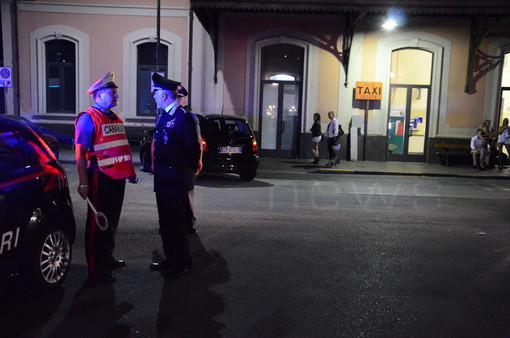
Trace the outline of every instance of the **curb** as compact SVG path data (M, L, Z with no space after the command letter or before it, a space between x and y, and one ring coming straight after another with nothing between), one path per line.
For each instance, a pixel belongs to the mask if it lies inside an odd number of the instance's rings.
M313 172L319 174L333 174L356 175L378 175L401 176L415 176L438 177L451 177L460 178L483 179L491 179L510 180L510 176L489 176L470 174L458 174L436 173L414 172L402 172L388 171L384 172L380 171L365 171L342 169L319 169Z

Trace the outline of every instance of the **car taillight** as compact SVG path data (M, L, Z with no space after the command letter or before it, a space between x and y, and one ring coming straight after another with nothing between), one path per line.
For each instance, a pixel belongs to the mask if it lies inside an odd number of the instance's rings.
M258 150L258 148L256 140L252 140L252 152L257 152Z
M202 136L202 151L205 152L209 151L208 146L206 141Z

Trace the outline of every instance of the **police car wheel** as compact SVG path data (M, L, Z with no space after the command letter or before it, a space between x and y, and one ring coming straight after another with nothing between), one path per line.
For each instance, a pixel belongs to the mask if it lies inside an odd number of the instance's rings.
M62 284L69 270L72 258L72 247L68 235L61 229L55 228L50 230L46 230L39 239L31 258L31 266L33 270L31 272L34 277L34 282L40 286L48 288L56 287Z

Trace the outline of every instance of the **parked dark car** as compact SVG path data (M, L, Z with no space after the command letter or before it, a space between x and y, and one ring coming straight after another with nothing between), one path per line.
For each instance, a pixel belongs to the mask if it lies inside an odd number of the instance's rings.
M64 280L70 268L72 257L72 245L75 239L76 227L66 173L54 155L36 131L22 122L0 116L0 280L4 282L17 274L32 285L53 288L59 286Z
M205 115L197 114L199 121L202 136L203 158L203 172L208 173L235 173L239 175L242 180L252 180L255 178L259 162L258 151L258 146L251 127L245 119L236 116L220 115ZM140 148L140 159L143 166L142 171L150 172L150 146L152 142L154 130L152 129L147 131Z
M58 160L59 157L60 143L58 139L53 135L47 132L44 128L40 127L33 123L29 120L21 116L13 115L2 115L2 116L19 121L28 126L37 133L40 135L43 140L49 147L55 155Z

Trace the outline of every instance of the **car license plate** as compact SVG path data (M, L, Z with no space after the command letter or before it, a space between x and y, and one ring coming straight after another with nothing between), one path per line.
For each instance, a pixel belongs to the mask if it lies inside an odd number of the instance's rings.
M242 147L234 147L229 146L225 147L220 147L220 153L224 154L226 153L233 154L237 154L242 153Z

